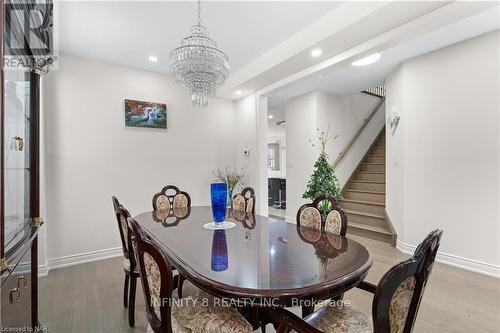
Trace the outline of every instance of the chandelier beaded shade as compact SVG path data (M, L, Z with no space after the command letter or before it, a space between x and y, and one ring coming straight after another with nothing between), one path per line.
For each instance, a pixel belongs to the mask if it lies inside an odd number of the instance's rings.
M214 93L215 88L223 85L229 73L229 60L226 54L217 48L216 42L209 36L207 28L201 24L201 0L198 1L198 23L191 27L190 34L181 41L181 46L173 50L170 54L170 68L178 83L190 89L193 107L203 108L208 106L208 97Z

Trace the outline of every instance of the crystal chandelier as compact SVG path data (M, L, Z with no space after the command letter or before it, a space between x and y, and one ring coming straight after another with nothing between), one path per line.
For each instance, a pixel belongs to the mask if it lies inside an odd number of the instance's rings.
M170 54L170 68L178 83L190 89L192 102L194 107L201 108L207 107L208 103L208 96L214 93L214 89L223 85L229 73L229 60L226 54L217 48L216 42L209 36L207 28L201 24L201 0L198 0L198 20L197 25L192 26L190 34L181 41L181 46L173 50Z

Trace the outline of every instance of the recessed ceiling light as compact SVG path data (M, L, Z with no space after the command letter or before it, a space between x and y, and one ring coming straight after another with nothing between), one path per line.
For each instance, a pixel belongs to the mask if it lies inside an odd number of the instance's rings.
M321 56L322 52L322 50L320 49L315 49L311 51L311 56L313 57L317 57Z
M269 120L270 119L273 119L274 117L274 115L270 115L272 114L268 115Z
M235 94L239 96L242 95L242 91L241 90L237 90L236 89Z
M356 61L352 63L352 66L364 66L372 64L376 62L380 59L381 56L380 53L376 53L369 56Z
M156 56L150 55L148 58L149 61L152 62L157 62L158 60L158 58Z
M318 79L322 79L323 78L323 74L322 76L321 74L317 76Z

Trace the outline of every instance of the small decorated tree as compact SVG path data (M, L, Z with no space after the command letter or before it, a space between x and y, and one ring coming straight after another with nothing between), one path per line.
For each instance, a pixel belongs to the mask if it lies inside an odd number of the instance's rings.
M314 165L314 170L307 185L305 193L303 194L303 198L314 200L317 197L321 195L329 195L337 198L341 198L341 188L332 166L328 160L328 156L326 153L326 145L330 139L334 139L338 136L329 135L329 125L326 133L317 129L318 135L318 142L313 142L309 140L314 148L318 144L320 149L320 154L318 159ZM323 212L328 212L330 203L326 200L321 207Z

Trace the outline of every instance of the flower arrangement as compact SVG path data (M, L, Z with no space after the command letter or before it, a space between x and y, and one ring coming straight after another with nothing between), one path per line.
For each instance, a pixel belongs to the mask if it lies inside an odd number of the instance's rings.
M228 189L229 198L231 199L234 191L238 185L242 185L242 180L244 176L244 169L237 170L236 168L232 169L227 165L224 170L220 169L217 169L211 172L217 181L225 183L227 185Z

